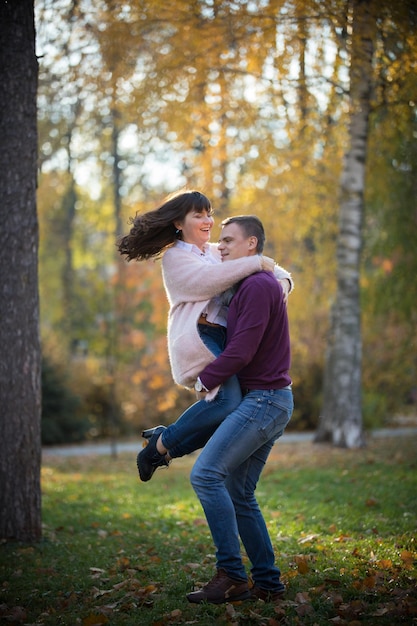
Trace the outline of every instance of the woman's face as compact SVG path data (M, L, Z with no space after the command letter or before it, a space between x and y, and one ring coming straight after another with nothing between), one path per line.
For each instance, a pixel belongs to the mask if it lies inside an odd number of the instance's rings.
M204 245L209 241L211 230L214 224L214 221L209 211L203 210L202 212L190 211L182 222L175 222L175 227L182 231L182 237L183 241L194 245L203 250Z

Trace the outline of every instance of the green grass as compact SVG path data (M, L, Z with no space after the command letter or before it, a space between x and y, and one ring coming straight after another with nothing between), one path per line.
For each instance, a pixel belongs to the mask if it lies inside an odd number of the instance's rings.
M214 549L202 511L189 483L189 474L194 458L179 459L167 470L159 471L149 484L141 484L136 475L135 454L117 457L45 458L42 472L44 539L36 545L4 544L0 547L0 623L50 626L108 624L112 626L140 624L155 626L165 624L318 625L325 624L368 625L417 624L416 562L417 476L417 438L374 440L365 450L349 451L306 443L289 444L277 443L258 486L258 499L265 515L287 589L286 600L276 605L248 602L232 605L189 605L184 594L214 575Z

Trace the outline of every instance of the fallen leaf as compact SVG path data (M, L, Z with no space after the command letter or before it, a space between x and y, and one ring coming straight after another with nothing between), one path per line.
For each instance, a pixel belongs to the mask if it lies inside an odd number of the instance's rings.
M297 616L304 617L313 613L314 613L314 609L312 605L307 603L303 603L296 607Z
M351 602L342 604L338 608L338 612L339 616L343 617L346 619L354 619L363 613L364 609L364 604L359 600L355 600Z
M319 535L317 534L310 534L298 540L298 543L301 544L308 543L313 541L318 538L319 538Z
M365 588L368 589L372 589L375 587L376 583L376 577L374 576L368 576L364 579L363 583Z
M103 569L94 567L90 567L89 570L92 574L103 574L106 572Z
M120 557L117 561L116 563L117 567L123 570L127 569L129 567L130 563L130 559L126 557Z
M379 617L384 615L388 613L390 611L386 608L380 608L375 611L376 612L371 613L371 616Z
M103 614L92 614L82 620L84 621L82 622L83 626L100 626L105 624L108 623L108 618Z
M328 595L328 599L332 602L335 607L336 607L340 606L343 602L343 598L341 594L332 592L331 591Z
M325 583L328 585L335 587L340 587L341 585L341 581L338 579L325 578Z
M309 570L308 558L304 555L300 555L295 557L295 561L297 565L298 572L303 575L307 574Z
M401 560L405 563L410 565L412 564L414 560L414 556L412 552L405 550L403 550L400 555Z
M6 605L1 605L6 607L6 612L1 614L5 617L7 622L17 623L21 622L25 622L27 618L27 614L25 609L21 606L14 606L9 609Z
M342 542L352 541L352 537L351 537L347 535L340 535L340 536L335 538L334 541L338 543L344 543Z
M310 597L308 593L306 592L299 592L296 594L295 601L300 604L311 602L310 601Z
M93 587L92 590L93 598L96 598L111 594L114 591L112 590L102 590L98 589L95 587Z
M286 609L280 606L275 606L274 609L274 611L277 615L280 621L282 619L286 616Z

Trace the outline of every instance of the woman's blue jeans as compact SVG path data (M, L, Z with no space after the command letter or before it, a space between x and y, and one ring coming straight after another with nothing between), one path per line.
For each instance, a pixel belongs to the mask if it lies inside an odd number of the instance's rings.
M172 458L180 457L203 447L221 422L238 406L242 398L242 394L237 377L233 376L221 386L217 396L211 401L200 400L191 406L172 424L163 431L162 442ZM213 327L206 325L199 325L199 333L206 346L216 357L224 350L226 337L226 329L222 327Z
M266 590L279 591L285 588L280 579L280 569L276 567L273 549L266 525L255 496L256 485L274 443L283 433L293 411L293 398L291 389L251 391L244 396L239 406L219 426L200 454L191 472L191 483L203 507L216 548L217 568L223 568L231 578L247 579L240 552L239 534L252 566L251 574L255 584Z

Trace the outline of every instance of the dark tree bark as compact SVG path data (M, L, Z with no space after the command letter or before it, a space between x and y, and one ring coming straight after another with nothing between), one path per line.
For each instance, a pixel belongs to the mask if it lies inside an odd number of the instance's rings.
M41 448L40 427L41 404L38 277L37 265L38 247L38 227L36 207L37 147L37 123L36 100L38 69L35 48L34 0L0 0L0 80L2 92L0 103L0 133L2 149L0 153L0 356L0 485L0 538L27 541L39 540L41 533L41 512L40 477Z
M325 370L323 409L316 437L317 442L328 441L340 447L354 448L363 446L361 375L362 353L359 282L363 216L366 156L373 77L372 61L374 40L376 29L376 0L351 0L351 24L352 28L350 78L350 114L349 145L346 152L340 187L340 206L339 233L337 245L337 288L336 299L332 309Z

